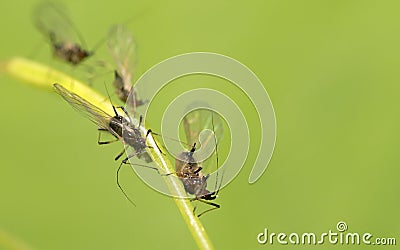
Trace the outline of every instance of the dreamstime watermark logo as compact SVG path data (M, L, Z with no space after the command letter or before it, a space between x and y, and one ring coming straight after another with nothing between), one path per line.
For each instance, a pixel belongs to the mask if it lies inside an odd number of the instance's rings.
M348 231L348 225L343 221L339 221L336 226L336 230L328 230L328 232L319 233L309 232L299 233L293 232L288 234L283 232L277 233L273 232L269 232L267 228L264 229L264 232L257 234L257 240L259 244L267 244L271 245L275 244L286 245L290 244L293 245L321 245L327 243L334 245L338 244L343 245L396 245L396 238L392 237L376 237L371 233L367 232L361 233Z
M258 115L258 119L246 120L246 110L241 110L238 100L231 97L229 91L223 92L210 88L201 88L191 89L182 93L176 93L176 97L165 107L160 107L163 111L161 129L161 135L171 138L179 138L178 127L183 118L191 111L202 109L207 109L216 113L226 121L230 131L231 146L228 156L219 169L224 172L222 187L231 181L237 175L247 159L247 155L250 145L250 133L248 123L259 125L261 133L251 138L260 138L257 157L249 177L249 184L257 181L265 171L272 156L276 138L276 119L271 101L263 85L254 73L246 66L234 59L220 54L203 52L196 52L175 56L161 62L145 72L135 84L135 89L144 89L145 91L140 91L140 98L149 101L143 113L145 117L154 98L163 94L164 88L169 84L173 84L174 80L188 76L199 75L213 76L224 80L236 88L240 89L243 94L243 98L247 98L252 104ZM163 193L171 195L169 190L157 176L153 175L149 177L142 174L138 168L134 168L137 174L150 186ZM169 150L174 142L163 138L163 144L170 154ZM130 95L127 102L126 109L132 111L133 104L129 101L135 99ZM215 178L217 170L209 175ZM181 147L180 153L189 149ZM197 151L205 150L200 147ZM179 154L173 156L178 159Z

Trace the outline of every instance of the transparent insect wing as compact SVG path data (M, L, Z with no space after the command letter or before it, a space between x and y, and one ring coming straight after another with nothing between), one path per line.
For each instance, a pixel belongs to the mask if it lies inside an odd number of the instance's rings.
M112 118L113 117L101 109L92 104L78 95L69 91L62 86L58 84L54 84L54 88L56 92L74 108L83 114L100 128L105 129L111 132L115 136L119 137L119 135L115 133L112 129L110 129L109 123Z
M146 152L143 153L138 156L138 158L143 160L147 163L149 163L153 161L149 154Z
M213 114L208 110L196 110L187 114L184 118L182 123L188 143L192 145L196 142L196 150L193 155L194 158L202 168L203 173L206 174L216 171L216 166L217 164L215 154L216 143L217 143L222 139L223 135L223 123L221 118L217 114ZM204 130L209 130L205 133L200 133Z
M221 119L218 115L214 113L212 117L212 113L208 110L202 109L198 109L200 110L195 110L187 114L183 119L183 126L185 133L186 139L189 145L193 145L194 143L198 143L200 138L199 137L201 132L206 129L215 132L213 133L216 137L217 141L223 138L223 123ZM202 138L205 143L207 143L214 140L213 136L209 133L207 137Z
M108 39L108 45L110 53L114 60L116 64L117 70L121 77L122 77L125 84L130 84L125 88L130 89L131 83L132 72L135 67L136 61L136 44L133 36L131 32L122 25L116 25L110 28Z
M81 36L66 12L64 7L60 4L56 4L51 2L45 2L38 5L34 11L33 15L35 24L41 33L54 45L56 44L60 45L64 44L79 45L85 46L84 42Z
M132 144L131 147L129 147L126 149L127 155L135 155L137 158L142 160L146 162L147 163L153 162L152 158L146 150L147 149L141 149L141 147L140 146L136 144ZM132 158L130 161L134 160L133 159L133 156Z

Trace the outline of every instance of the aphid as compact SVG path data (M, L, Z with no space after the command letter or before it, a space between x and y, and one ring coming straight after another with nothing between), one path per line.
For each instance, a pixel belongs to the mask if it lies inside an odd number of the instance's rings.
M113 84L115 91L119 98L122 102L126 103L128 97L131 91L133 91L132 94L134 110L139 106L146 103L142 100L138 100L136 96L136 92L132 85L132 72L135 67L136 61L136 44L134 40L133 35L122 25L116 25L111 28L109 32L108 45L110 53L114 60L116 65L116 69L114 72L114 79Z
M37 6L34 12L34 20L35 24L39 30L51 44L54 56L59 59L76 66L89 57L93 55L93 52L84 48L84 41L81 34L78 31L68 16L60 6L50 2L45 2Z
M219 204L209 201L212 200L216 200L220 187L214 191L209 191L207 188L207 181L210 175L204 175L202 171L203 170L202 163L196 160L194 156L196 149L196 143L194 143L190 151L186 151L181 153L178 157L175 162L176 172L176 176L180 178L187 193L196 196L189 201L199 201L214 207L199 214L198 213L198 217L212 210L220 208ZM218 170L219 162L218 157L217 140L215 134L213 134L214 141L215 145L216 165L217 165L216 182L218 181ZM213 114L211 120L213 131L215 133ZM187 130L189 127L185 125L185 130L187 135L190 133ZM217 183L214 185L217 186ZM222 179L221 182L222 185Z
M175 160L176 171L172 173L160 173L160 171L157 167L141 164L131 163L132 166L137 166L152 169L162 176L167 176L174 175L178 177L182 183L187 194L194 197L190 199L191 202L200 201L213 207L196 215L199 217L212 210L220 208L220 205L211 201L216 199L222 184L222 178L218 180L218 173L219 161L217 143L217 139L215 134L214 117L211 115L211 124L213 133L204 140L200 140L205 148L207 143L214 144L213 151L210 153L215 153L216 167L215 191L210 191L207 186L210 174L204 174L203 169L202 162L196 159L194 155L197 143L194 143L190 150L188 151L181 152ZM119 179L119 172L123 163L121 163L117 171L117 175L116 177L118 186L128 201L129 200L134 206L135 204L129 197L120 184ZM192 121L187 120L185 127L190 129L190 124L194 125ZM180 143L187 144L179 140L168 138L169 139ZM198 121L200 117L196 116L194 119ZM219 186L217 187L219 180L220 182ZM196 208L192 211L195 213ZM218 129L222 129L222 127L218 127ZM189 135L195 134L194 132Z
M139 125L135 126L129 117L129 115L123 107L118 107L125 113L126 117L124 117L118 114L117 109L114 105L112 107L114 111L114 116L110 115L101 109L97 107L78 95L69 91L62 86L56 83L54 86L56 92L68 102L71 106L85 115L94 123L98 126L99 133L98 142L99 145L108 144L117 141L123 142L125 146L131 147L134 149L133 153L127 156L122 162L125 163L131 158L135 156L148 162L153 161L145 149L149 147L146 144L147 137L151 132L150 128L147 132L145 137L143 137L139 128L142 122L142 115L140 118ZM108 141L101 141L100 136L103 131L107 132L114 136L116 140ZM116 156L115 161L120 158L125 151L125 147L123 151Z

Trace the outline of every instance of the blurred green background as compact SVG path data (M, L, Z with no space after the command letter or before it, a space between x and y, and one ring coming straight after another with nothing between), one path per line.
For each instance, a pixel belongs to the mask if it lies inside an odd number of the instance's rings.
M236 3L229 1L120 1L73 1L66 3L72 18L90 46L96 44L104 35L110 25L132 19L128 26L135 35L138 46L138 75L160 61L177 54L195 51L208 51L228 55L242 62L255 72L264 84L273 102L277 119L277 139L275 151L267 170L259 181L250 186L247 181L258 146L253 144L247 163L236 179L221 192L218 201L222 208L201 218L216 249L264 249L299 248L299 246L261 245L257 243L257 234L267 228L274 233L311 232L320 233L336 229L336 222L345 221L349 227L348 232L369 232L378 237L400 237L399 195L400 132L399 69L400 64L399 1L344 0L328 1L255 1ZM135 209L125 200L115 184L115 172L118 165L112 158L120 151L120 145L96 146L97 132L91 123L77 114L57 96L24 84L8 75L0 74L1 123L0 196L0 249L6 249L4 240L8 234L36 249L196 249L195 244L172 199L148 188L127 167L122 173L122 181L138 205ZM37 1L0 1L1 39L0 60L21 55L51 65L56 65L42 36L32 25L31 12ZM314 249L361 249L355 246L336 246L326 243ZM374 246L373 249L395 249L395 246Z

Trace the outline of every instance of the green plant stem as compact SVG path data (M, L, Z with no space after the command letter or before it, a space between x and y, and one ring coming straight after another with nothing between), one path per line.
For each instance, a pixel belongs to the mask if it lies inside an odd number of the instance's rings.
M193 207L188 199L178 198L175 197L174 200L195 241L200 249L213 249L212 244L208 236L206 231L198 217L193 213ZM175 171L169 160L165 157L162 154L157 148L157 145L153 137L149 137L148 141L150 145L154 149L155 149L152 155L155 160L160 168L167 173L171 173ZM178 197L185 197L186 195L185 191L182 185L178 180L178 178L173 178L171 174L170 176L163 177L170 191ZM143 127L144 131L142 132L147 132ZM157 157L154 157L155 153Z
M54 82L60 84L68 90L77 94L94 105L99 107L110 114L113 114L112 106L108 99L92 89L87 85L67 75L39 63L23 58L15 57L5 62L1 63L0 70L5 72L30 84L52 91ZM201 249L213 249L213 246L200 220L193 212L193 207L188 199L180 198L173 198L198 247ZM171 163L158 149L153 137L149 136L148 143L151 148L149 152L154 160L162 171L166 173L171 173L175 171ZM163 177L170 191L178 197L186 197L185 191L179 180L171 175ZM142 131L145 133L146 129L142 127Z

